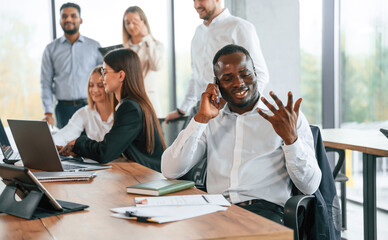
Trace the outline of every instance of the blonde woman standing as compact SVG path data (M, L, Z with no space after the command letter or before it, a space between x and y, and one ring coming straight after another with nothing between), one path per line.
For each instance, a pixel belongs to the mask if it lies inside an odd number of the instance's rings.
M141 64L146 92L156 112L157 116L160 116L160 111L157 84L157 74L156 72L162 68L162 64L164 51L164 46L152 36L148 20L145 14L141 8L136 6L132 6L125 10L123 17L123 44L125 48L130 48L138 54Z

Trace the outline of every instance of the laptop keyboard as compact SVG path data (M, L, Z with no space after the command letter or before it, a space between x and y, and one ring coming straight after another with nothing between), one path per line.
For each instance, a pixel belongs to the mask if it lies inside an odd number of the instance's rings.
M81 169L85 168L87 167L76 165L66 164L62 164L64 170L68 170Z
M12 160L18 160L16 159L20 160L21 158L20 159L20 154L17 152L13 152L12 155L7 159Z

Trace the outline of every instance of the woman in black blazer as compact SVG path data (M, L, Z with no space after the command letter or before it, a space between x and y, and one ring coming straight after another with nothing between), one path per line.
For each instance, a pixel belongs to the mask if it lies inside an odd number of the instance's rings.
M104 63L101 71L104 78L105 91L108 93L114 93L115 97L118 102L114 117L114 122L111 130L105 136L101 143L90 139L86 136L82 136L67 144L59 153L63 155L76 155L93 159L101 163L106 163L114 160L122 155L129 159L160 172L160 166L161 156L165 148L161 128L153 107L145 91L144 82L142 74L140 61L136 53L129 49L118 49L108 53L104 58Z

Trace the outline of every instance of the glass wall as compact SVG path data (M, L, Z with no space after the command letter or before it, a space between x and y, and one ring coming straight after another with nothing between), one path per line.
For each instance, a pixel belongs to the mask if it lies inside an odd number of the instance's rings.
M388 17L387 13L388 7L388 2L385 0L373 0L369 1L357 0L342 0L340 8L341 49L342 107L342 126L352 125L359 128L372 127L378 122L387 122L382 124L387 126L388 114L388 99L386 95L388 90Z
M138 6L143 9L148 19L153 37L162 43L165 47L164 62L163 67L158 73L158 84L160 105L162 114L160 116L164 116L169 112L170 98L169 85L170 77L168 71L169 62L167 52L171 51L168 41L169 37L168 25L169 15L168 17L169 0L146 0L117 1L95 0L91 1L85 0L79 0L74 2L80 5L81 9L81 16L83 20L80 29L80 33L86 36L96 40L104 47L113 45L122 44L122 22L124 11L131 6ZM56 9L57 37L63 36L63 32L59 23L60 19L59 10L62 4L68 2L68 0L56 0L55 5Z
M302 107L303 112L306 116L310 124L318 125L322 125L322 69L321 65L322 51L322 0L300 0L300 45L301 67L301 88L303 100Z
M382 127L388 128L388 100L387 96L388 88L388 0L372 0L368 1L358 0L340 0L340 44L341 50L340 54L341 100L341 128L372 129L376 131ZM377 211L377 229L378 239L386 238L388 231L385 226L388 221L386 198L388 198L388 158L378 158L376 162L377 168L377 208L382 211ZM363 162L361 152L348 152L346 165L349 179L347 186L348 200L361 203L363 182L362 171ZM348 224L351 229L352 225L360 225L360 221L353 217L352 212L348 213ZM358 230L352 230L347 233L348 239L357 239Z
M48 4L41 4L37 8L37 2L28 0L19 0L17 4L4 0L0 0L0 82L0 116L3 120L3 124L7 125L5 119L10 118L19 118L40 119L44 116L40 96L40 66L42 54L45 47L51 40L51 19L48 1L43 1ZM36 9L34 12L29 9Z

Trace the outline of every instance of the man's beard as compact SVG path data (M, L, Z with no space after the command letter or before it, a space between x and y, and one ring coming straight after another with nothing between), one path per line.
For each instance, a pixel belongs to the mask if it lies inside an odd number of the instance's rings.
M257 79L256 81L253 85L249 91L251 91L254 93L251 97L251 98L244 102L237 102L233 101L233 97L228 94L226 94L226 91L221 87L219 87L220 92L226 102L230 105L237 108L244 108L248 106L254 102L256 103L260 97L260 93L257 88Z
M207 21L213 16L216 10L215 7L214 9L208 12L206 16L205 14L205 16L201 18L202 20Z
M79 28L74 27L74 28L70 30L66 30L63 26L62 28L65 34L69 35L73 35L77 33L78 33L79 29Z

